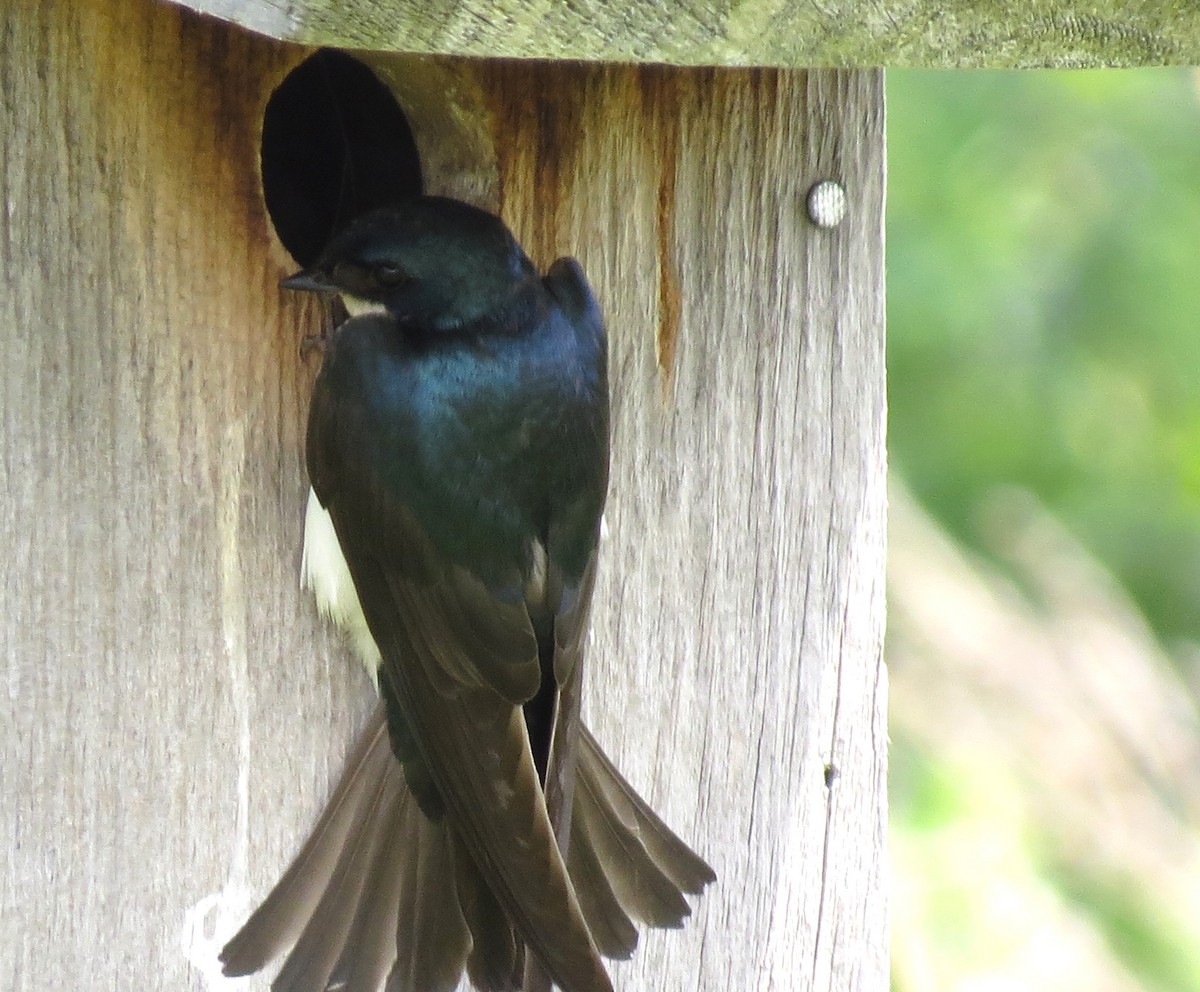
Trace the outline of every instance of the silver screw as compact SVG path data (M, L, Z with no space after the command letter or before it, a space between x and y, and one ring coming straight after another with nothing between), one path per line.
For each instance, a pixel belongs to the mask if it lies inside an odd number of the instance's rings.
M813 223L822 228L831 228L840 223L846 212L846 195L842 186L837 181L825 179L816 183L810 188L807 198L807 212Z

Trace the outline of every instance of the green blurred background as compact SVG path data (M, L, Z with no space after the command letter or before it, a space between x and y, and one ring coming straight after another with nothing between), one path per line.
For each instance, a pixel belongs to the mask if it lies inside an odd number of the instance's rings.
M888 296L890 453L897 495L910 493L947 543L946 568L993 605L996 629L1023 631L998 657L1024 664L1044 649L1044 658L1002 698L1014 711L997 717L985 674L991 638L964 676L991 732L959 726L922 702L938 695L924 680L957 679L955 665L934 670L913 659L935 653L936 633L913 631L918 608L893 607L889 640L894 692L893 824L895 989L975 992L1051 988L1200 990L1200 904L1163 888L1172 865L1182 893L1200 890L1199 787L1187 771L1200 751L1194 692L1200 633L1200 76L1192 69L1011 73L896 71L888 72ZM1036 756L1061 751L1053 720L1025 720L1020 707L1051 712L1056 699L1038 699L1040 672L1060 664L1070 686L1119 671L1088 725L1089 689L1062 712L1083 712L1067 785L1047 779ZM1046 592L1064 555L1095 595ZM996 505L1016 487L1060 533ZM1052 821L1079 788L1088 804L1068 831ZM1013 556L1014 528L1042 535L1041 552ZM1068 629L1090 631L1097 646L1074 658ZM1131 778L1101 784L1128 757ZM905 548L904 520L893 518L893 542ZM1121 686L1137 683L1135 703L1121 700ZM1009 751L1004 733L1028 735ZM1118 830L1119 843L1088 832Z

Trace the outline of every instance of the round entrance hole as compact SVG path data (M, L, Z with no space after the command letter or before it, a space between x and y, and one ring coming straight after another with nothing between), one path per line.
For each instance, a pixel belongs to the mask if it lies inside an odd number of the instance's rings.
M421 166L409 123L391 91L362 63L340 51L322 48L294 69L271 95L264 114L261 153L262 180L266 206L280 240L300 266L311 265L332 235L361 212L418 195L422 192Z

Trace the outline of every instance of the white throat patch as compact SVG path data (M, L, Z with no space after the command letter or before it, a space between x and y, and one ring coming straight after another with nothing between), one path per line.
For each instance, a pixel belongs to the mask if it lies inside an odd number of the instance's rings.
M384 316L388 313L384 304L347 294L342 292L341 299L351 317L368 316Z

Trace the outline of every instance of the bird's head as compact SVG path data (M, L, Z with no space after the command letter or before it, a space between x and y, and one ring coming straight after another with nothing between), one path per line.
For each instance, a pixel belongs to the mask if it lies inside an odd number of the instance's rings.
M351 314L385 311L402 322L413 322L433 331L450 331L479 320L504 303L533 267L501 220L490 213L455 200L423 196L397 206L373 210L356 219L332 239L314 265L280 282L284 288L341 296Z

